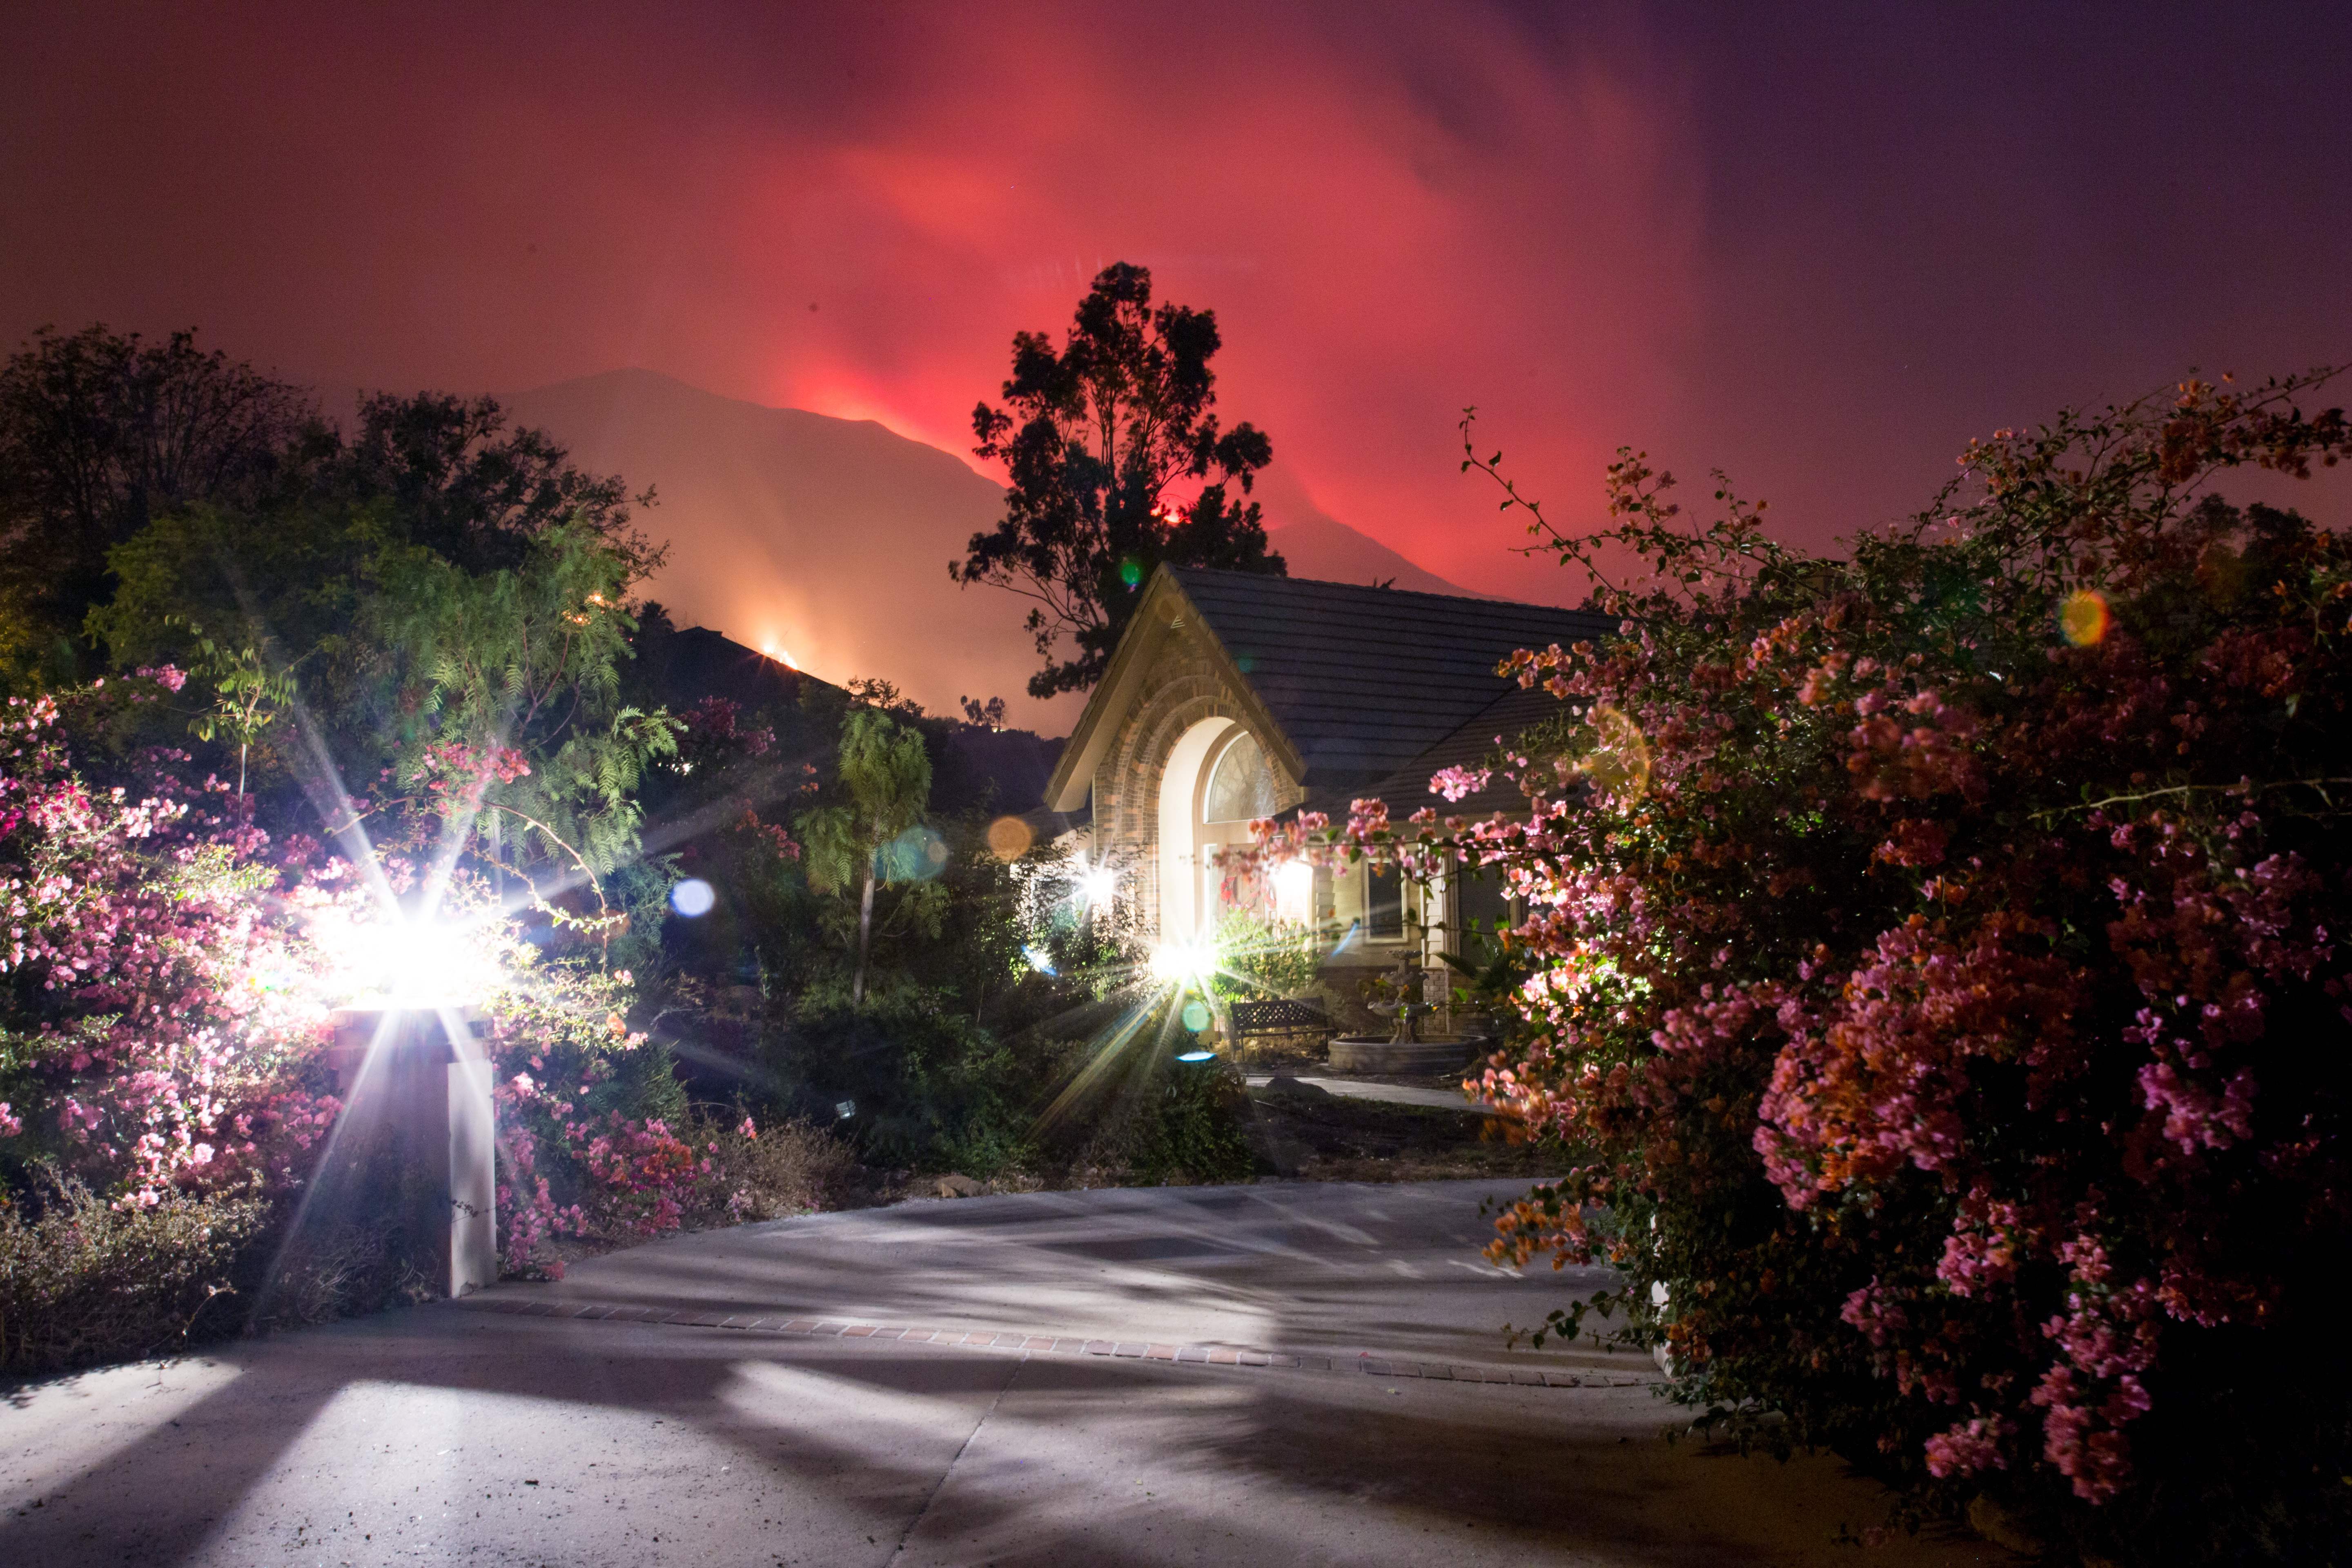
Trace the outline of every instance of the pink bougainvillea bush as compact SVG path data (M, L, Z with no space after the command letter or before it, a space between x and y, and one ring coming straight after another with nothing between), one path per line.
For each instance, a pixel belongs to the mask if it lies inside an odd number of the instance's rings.
M1678 1395L1797 1441L1824 1441L1948 1507L1986 1492L2096 1554L2139 1561L2332 1560L2352 1536L2341 1268L2352 1250L2352 554L2342 537L2270 507L2225 505L2211 486L2236 469L2298 479L2352 452L2342 412L2309 410L2310 376L2246 393L2209 385L1971 446L1954 487L1914 523L1854 538L1843 560L1781 548L1725 489L1719 521L1689 527L1638 457L1612 468L1609 529L1546 542L1600 577L1623 632L1605 644L1525 650L1509 668L1561 700L1560 715L1494 762L1525 788L1526 809L1478 823L1439 815L1478 779L1441 775L1408 824L1363 801L1344 826L1265 825L1259 853L1386 858L1507 876L1527 911L1509 940L1532 976L1508 997L1521 1026L1475 1083L1559 1142L1568 1172L1504 1218L1498 1256L1614 1263L1623 1286L1556 1318L1552 1332L1610 1325L1670 1357Z
M254 822L251 798L191 769L186 753L134 743L181 679L169 668L0 709L0 1368L32 1370L166 1349L247 1324L310 1321L415 1294L423 1279L383 1225L402 1173L372 1167L369 1149L344 1148L363 1175L330 1205L306 1204L342 1108L327 1051L389 897L414 905L423 879L407 854L387 849L363 872L299 833L277 840ZM604 970L594 919L578 919L572 960L543 960L485 879L458 870L446 879L440 914L470 929L469 953L480 960L501 1119L499 1215L509 1265L520 1273L561 1272L559 1237L593 1247L694 1224L771 1217L817 1203L843 1161L833 1144L802 1129L690 1110L671 1075L672 1058L623 1021L635 1001L629 974ZM450 752L405 838L431 844L438 813L463 812L478 793L469 775L514 771L510 753Z
M0 1131L19 1159L41 1151L128 1206L152 1207L167 1195L285 1184L339 1110L311 1069L328 1032L315 950L302 933L302 910L341 899L335 868L307 875L303 845L290 856L270 843L220 780L187 781L179 753L151 750L114 771L130 783L100 784L75 768L63 722L71 708L89 720L179 686L174 670L58 697L15 700L0 715Z
M79 768L68 735L119 735L182 680L166 668L0 709L0 1365L27 1369L172 1346L195 1327L217 1331L233 1319L216 1309L244 1247L259 1244L277 1200L297 1184L340 1108L317 1058L328 1034L315 950L302 933L303 909L330 907L347 895L330 867L310 875L304 846L275 847L225 783L187 775L184 752L150 749L107 756L100 769Z
M692 1107L672 1075L672 1057L626 1023L633 977L574 964L537 965L520 943L510 956L512 980L486 1003L499 1124L498 1205L503 1267L510 1275L562 1277L566 1254L594 1250L688 1226L771 1219L823 1206L853 1163L845 1144L797 1122L761 1125L749 1113Z

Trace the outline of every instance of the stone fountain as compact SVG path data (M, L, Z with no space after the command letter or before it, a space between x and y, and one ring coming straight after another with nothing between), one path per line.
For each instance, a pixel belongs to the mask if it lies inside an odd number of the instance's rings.
M1417 952L1407 952L1391 973L1367 982L1367 987L1381 994L1367 1003L1370 1011L1393 1022L1389 1037L1339 1037L1329 1043L1329 1060L1334 1070L1401 1075L1416 1075L1455 1071L1465 1066L1477 1041L1460 1036L1423 1036L1420 1024L1435 1007L1426 1000L1427 977Z

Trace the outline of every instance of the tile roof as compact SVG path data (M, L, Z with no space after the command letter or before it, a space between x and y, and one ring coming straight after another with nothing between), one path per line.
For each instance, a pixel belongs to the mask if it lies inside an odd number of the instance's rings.
M1530 605L1203 569L1173 569L1177 584L1303 759L1309 795L1329 799L1389 778L1450 742L1483 728L1486 712L1525 694L1494 669L1514 649L1601 639L1615 633L1616 622L1604 616ZM1471 761L1490 748L1483 743L1460 761ZM1527 724L1486 730L1514 734Z
M1445 767L1475 765L1498 749L1497 741L1514 744L1523 734L1562 711L1563 703L1539 687L1525 689L1514 687L1418 758L1359 794L1385 800L1393 817L1400 819L1423 806L1433 807L1443 816L1486 817L1499 812L1523 813L1528 802L1517 784L1497 773L1485 788L1452 804L1430 789L1430 777ZM1347 804L1309 801L1317 810L1335 811Z

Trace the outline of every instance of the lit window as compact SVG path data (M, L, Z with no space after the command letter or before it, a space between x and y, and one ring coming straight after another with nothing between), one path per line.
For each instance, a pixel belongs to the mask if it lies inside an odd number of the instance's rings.
M1295 859L1282 863L1274 873L1276 918L1304 924L1314 920L1315 868L1307 861Z
M1404 934L1404 910L1403 879L1394 868L1366 868L1364 891L1366 904L1365 934L1369 939L1378 941L1402 940Z
M1245 731L1225 746L1216 763L1203 798L1202 821L1206 824L1242 822L1273 816L1277 808L1275 781L1260 744Z

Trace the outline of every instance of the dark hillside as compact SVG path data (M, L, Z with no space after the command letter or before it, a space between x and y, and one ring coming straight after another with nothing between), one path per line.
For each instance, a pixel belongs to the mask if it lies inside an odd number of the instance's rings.
M766 725L776 731L778 762L792 767L807 762L829 776L840 715L852 700L849 691L758 652L709 627L673 628L657 607L648 606L635 643L636 662L628 673L633 700L642 707L664 706L680 714L714 697L737 704L744 721ZM996 730L941 717L926 717L915 722L926 735L934 767L933 811L950 816L977 810L1016 815L1038 809L1048 776L1065 742L1017 729Z

